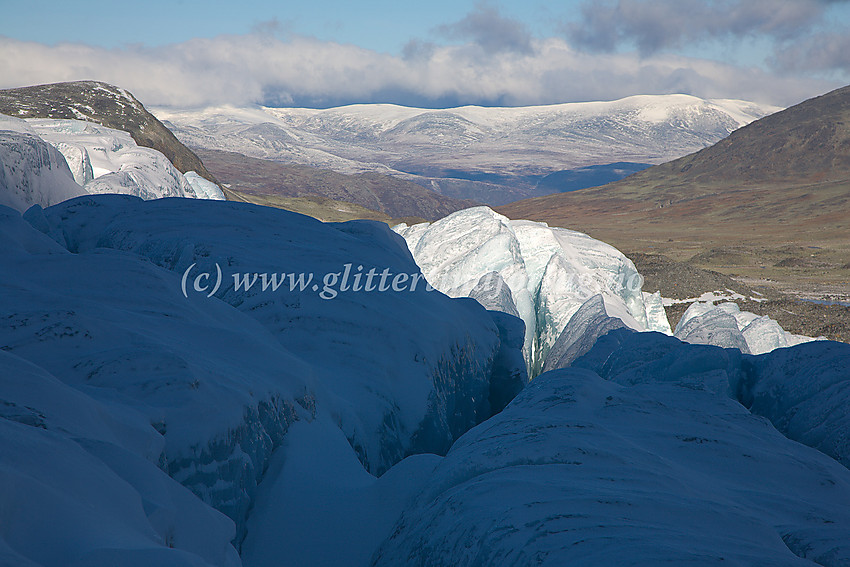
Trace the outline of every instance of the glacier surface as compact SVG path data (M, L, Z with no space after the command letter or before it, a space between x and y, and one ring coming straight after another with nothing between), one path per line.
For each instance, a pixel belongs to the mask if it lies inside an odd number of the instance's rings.
M569 368L539 375L503 412L465 434L438 464L418 494L410 502L371 559L373 567L403 564L438 566L509 565L710 565L846 565L850 558L850 514L845 504L850 496L850 471L824 454L785 438L771 425L702 381L697 368L696 373L670 377L646 375L644 381L633 383L606 380L588 369ZM640 333L674 341L657 333Z
M481 295L486 276L491 279L490 287L505 286L487 292L488 309L501 304L507 313L516 310L526 326L524 351L530 375L539 374L549 351L573 315L586 300L598 294L604 297L608 311L633 329L671 332L658 296L646 294L650 302L649 310L641 292L642 279L631 261L613 247L576 231L550 227L544 223L510 220L486 207L476 207L456 212L433 223L423 223L410 226L403 223L392 229L404 237L414 258L431 285L452 297Z
M713 302L695 302L686 310L676 327L675 336L687 342L737 348L745 353L762 354L776 349L792 346L817 339L787 332L774 320L766 316L761 316L741 310L735 302L725 302L717 304Z
M403 460L381 478L365 477L349 446L329 436L303 436L281 468L269 506L254 518L259 522L256 544L271 540L275 524L288 526L294 537L246 549L245 565L265 566L284 556L295 566L319 563L329 566L442 565L703 565L720 562L732 565L845 566L850 558L850 514L845 504L850 493L846 438L850 345L822 340L753 357L733 348L688 344L669 336L620 328L606 334L570 367L540 374L500 413L461 436L445 457L420 455ZM589 300L584 310L601 313L599 297ZM310 463L319 463L319 472L309 475ZM279 511L294 510L295 518ZM410 480L399 486L401 474Z
M3 424L11 433L0 437L0 470L10 482L0 494L0 510L11 510L40 493L34 515L63 519L55 538L66 562L38 554L40 542L54 541L34 524L36 516L3 513L0 554L41 565L151 565L235 565L258 490L278 453L286 455L286 435L294 423L337 431L366 475L382 473L410 453L445 453L456 437L488 417L507 402L500 384L512 375L520 386L526 381L516 337L501 336L504 326L473 300L454 300L426 290L374 293L341 292L330 302L312 291L237 289L230 273L298 271L317 275L337 272L350 262L411 274L419 273L402 240L384 225L364 221L331 225L293 213L249 205L201 200L163 199L147 202L131 196L101 195L78 198L44 210L34 206L23 216L9 208L0 208L0 288ZM189 269L215 274L217 264L229 279L216 296L181 291L181 276ZM17 470L40 470L56 470L37 484L23 484ZM39 437L56 460L19 449ZM79 485L91 470L92 485L82 490L55 477L63 469ZM78 400L79 415L70 417L58 399ZM90 497L98 482L105 484L103 498ZM80 495L71 501L59 495L66 488ZM29 530L34 532L20 543L13 535ZM97 515L98 521L82 521L82 513Z
M0 130L6 130L2 159L6 169L12 168L29 173L29 178L39 169L28 165L14 166L21 158L11 154L15 145L22 146L16 153L20 154L25 146L33 144L19 137L12 137L11 132L30 134L48 143L64 157L74 181L80 188L69 186L66 180L52 176L41 181L40 188L34 191L25 188L34 185L30 178L16 179L9 176L0 195L1 203L21 211L35 204L46 207L71 197L85 194L114 193L133 195L146 199L169 197L182 197L224 200L224 195L218 186L200 177L193 171L183 176L160 151L137 145L128 133L81 120L37 119L19 119L0 115Z

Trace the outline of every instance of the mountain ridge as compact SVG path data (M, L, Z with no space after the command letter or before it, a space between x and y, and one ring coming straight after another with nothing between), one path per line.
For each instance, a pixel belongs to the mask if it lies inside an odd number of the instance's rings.
M344 174L303 165L290 165L263 159L253 158L234 152L197 148L196 152L222 182L227 183L229 193L238 192L243 199L260 204L282 205L286 208L296 204L291 198L311 198L314 204L310 208L297 211L314 215L318 198L330 199L337 203L349 203L370 210L360 212L370 215L372 211L386 217L380 220L407 218L419 218L427 220L435 220L461 209L477 205L474 201L454 199L411 182L374 172L366 172L355 174ZM325 206L326 213L318 213L325 218L327 213L336 214Z
M0 113L19 118L43 118L83 120L100 124L107 127L128 132L138 145L155 149L164 154L181 173L194 171L209 181L217 182L198 157L175 137L173 133L145 108L143 104L125 89L98 81L72 81L37 85L0 90Z
M850 295L850 125L850 86L814 98L746 125L712 146L670 162L646 169L625 179L596 188L520 201L499 208L499 212L513 218L527 218L581 230L628 252L663 253L678 261L691 260L698 266L765 282L799 293L840 295Z
M620 162L660 163L705 147L745 124L779 109L745 101L700 99L689 95L643 95L612 101L528 107L462 107L450 109L423 109L390 105L353 105L328 109L211 107L204 109L152 109L183 141L194 147L233 151L252 157L325 168L344 173L375 171L400 177L457 198L471 198L489 204L500 204L553 191L538 186L539 180L552 173Z

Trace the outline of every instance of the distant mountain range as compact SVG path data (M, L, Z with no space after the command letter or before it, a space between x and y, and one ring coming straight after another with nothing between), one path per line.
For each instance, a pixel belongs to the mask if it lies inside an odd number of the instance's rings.
M722 224L766 222L785 225L800 230L814 225L821 234L830 229L850 230L850 87L845 87L761 119L738 130L714 145L676 160L649 168L626 179L603 186L574 193L548 196L512 204L501 209L517 218L537 218L554 222L565 222L582 214L602 211L649 222L655 222L687 218L694 223L711 220L713 232Z
M498 210L511 218L532 219L581 230L631 253L662 251L678 260L691 259L696 265L768 282L784 282L794 294L814 285L841 299L850 293L850 87L844 87L763 118L737 130L711 147L662 165L658 165L611 184L575 192L525 200L502 207Z
M308 166L284 164L268 160L248 157L238 153L197 148L197 152L217 178L227 185L230 200L245 200L259 204L277 206L326 220L334 219L369 218L390 222L394 219L411 221L436 220L454 212L478 204L472 201L451 198L406 180L374 172L346 174Z
M528 197L598 185L599 177L574 171L602 165L602 183L634 172L620 163L658 164L704 148L754 120L779 110L775 107L734 100L706 100L686 95L632 96L612 102L594 102L511 108L464 107L436 110L382 104L356 105L329 109L255 108L216 107L199 110L153 109L156 114L190 147L233 151L252 157L323 168L347 174L378 172L410 180L452 197L471 199L490 204L502 204ZM559 176L572 182L559 183Z

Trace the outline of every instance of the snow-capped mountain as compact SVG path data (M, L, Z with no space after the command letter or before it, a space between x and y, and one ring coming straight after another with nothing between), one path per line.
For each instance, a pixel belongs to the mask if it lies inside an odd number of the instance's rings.
M779 108L735 100L707 100L687 95L646 95L611 101L510 108L465 107L435 110L382 104L358 105L327 109L259 108L216 107L199 110L154 109L155 114L169 125L183 142L193 146L238 152L249 156L330 169L346 173L374 171L412 178L448 195L472 198L491 204L535 195L535 186L546 174L614 162L662 163L703 148L727 136L730 132ZM548 185L541 192L555 191Z

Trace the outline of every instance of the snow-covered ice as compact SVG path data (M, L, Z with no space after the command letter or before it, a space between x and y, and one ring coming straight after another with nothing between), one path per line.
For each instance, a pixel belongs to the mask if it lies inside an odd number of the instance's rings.
M464 435L440 463L413 504L409 505L374 556L373 566L405 564L437 566L494 565L703 565L720 562L731 565L844 565L850 558L850 472L827 456L785 438L771 426L725 396L681 384L655 382L627 385L606 381L588 370L566 369L539 375L504 412Z
M141 537L156 549L142 560L154 565L175 531L178 542L195 541L169 518L184 487L190 489L201 514L220 527L209 528L209 554L224 545L213 564L227 565L230 538L240 544L245 535L245 520L274 455L295 422L337 429L366 472L382 473L411 452L445 453L454 439L507 403L503 389L526 383L517 337L500 335L507 327L471 299L454 300L420 286L416 292L341 293L330 302L312 292L245 292L225 283L216 297L181 292L181 276L190 265L215 273L214 263L233 271L330 273L339 271L347 261L411 274L419 272L402 240L383 224L364 221L332 225L286 211L235 203L170 199L146 201L124 195L85 196L47 209L31 208L24 217L9 208L0 208L0 235L5 253L0 257L0 340L4 375L22 373L11 357L37 368L57 393L40 401L32 389L7 418L42 435L43 416L62 410L61 404L47 405L64 390L78 392L80 412L104 415L108 428L77 416L76 430L46 422L49 431L70 431L61 442L71 448L57 453L71 474L83 477L92 466L120 469L118 475L133 486L120 498L149 498L160 504L126 509L134 518L121 547L142 549ZM74 558L95 552L91 564L125 563L119 550L107 555L80 520ZM105 499L90 502L103 524L130 521ZM9 462L6 444L0 458L12 468L57 467L26 453ZM4 537L0 537L19 554L39 564L39 556ZM40 518L60 511L46 495L37 511ZM32 525L4 517L5 530L34 529ZM175 564L203 565L193 548ZM149 493L167 472L174 486ZM34 530L29 542L46 538ZM11 505L12 490L0 506Z
M4 131L6 149L1 157L6 169L14 166L15 161L21 160L9 154L14 146L10 132L31 134L48 143L63 156L78 188L70 187L64 180L53 176L40 182L41 188L27 198L11 198L7 195L21 193L24 187L34 184L31 178L38 169L31 165L23 166L23 170L31 172L21 180L9 179L0 193L0 202L22 211L34 204L48 206L77 195L103 193L115 193L133 195L148 199L167 197L183 197L224 200L224 195L219 187L192 172L181 174L162 153L154 149L138 146L128 133L80 120L38 119L23 120L0 115L0 129ZM17 143L21 148L31 143L16 137Z
M737 304L729 302L717 304L710 302L695 302L685 312L676 327L675 336L687 342L737 348L747 353L762 354L773 350L815 340L814 338L787 332L773 319L740 310Z
M49 206L86 193L75 181L63 155L55 148L34 134L0 129L0 206L6 206L22 211L34 204Z
M485 275L495 273L506 286L502 300L510 313L510 299L526 326L525 354L530 373L535 376L542 369L546 356L572 316L587 299L598 294L604 296L608 308L627 325L635 329L670 332L669 324L656 296L646 295L651 300L649 312L640 289L642 280L631 261L613 247L581 233L536 222L510 220L486 207L476 207L457 212L433 223L397 226L393 229L404 237L414 257L431 285L453 297L472 295Z

